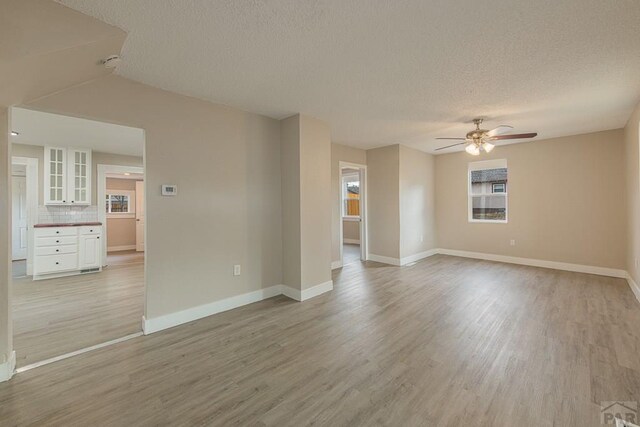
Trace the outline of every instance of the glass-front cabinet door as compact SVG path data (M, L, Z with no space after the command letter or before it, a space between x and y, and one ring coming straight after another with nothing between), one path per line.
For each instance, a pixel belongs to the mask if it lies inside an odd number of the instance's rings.
M68 197L71 204L90 204L91 200L91 150L68 149L69 174Z
M44 192L45 200L45 204L62 204L66 203L66 170L65 166L66 160L66 149L53 147L45 147L45 187Z

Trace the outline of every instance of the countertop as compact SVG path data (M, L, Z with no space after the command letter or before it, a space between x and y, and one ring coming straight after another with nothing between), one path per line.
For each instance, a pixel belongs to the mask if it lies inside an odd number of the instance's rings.
M67 227L90 226L100 226L103 224L100 222L78 222L76 223L48 223L38 224L34 225L34 228L59 227Z

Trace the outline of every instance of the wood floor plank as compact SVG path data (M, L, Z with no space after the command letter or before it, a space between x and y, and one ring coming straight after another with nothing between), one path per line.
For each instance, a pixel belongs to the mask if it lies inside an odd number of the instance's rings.
M0 425L208 425L299 426L304 425L359 426L467 425L480 426L600 426L600 400L640 401L640 372L637 365L640 334L640 306L624 280L591 275L438 255L404 268L373 263L355 263L334 272L334 291L301 303L280 296L19 374L8 383L0 384Z
M35 281L26 276L14 278L12 285L14 348L16 352L16 366L20 367L132 334L141 331L141 322L144 304L144 254L131 251L108 255L108 266L98 273Z

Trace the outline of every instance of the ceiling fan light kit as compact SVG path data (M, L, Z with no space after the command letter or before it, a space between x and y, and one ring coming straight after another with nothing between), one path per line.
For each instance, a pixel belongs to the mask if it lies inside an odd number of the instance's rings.
M537 136L537 133L512 134L504 134L514 127L507 125L501 125L491 130L479 129L484 119L480 118L472 120L476 126L475 129L467 133L465 138L435 138L445 140L461 140L461 142L443 147L437 148L436 151L460 145L467 145L464 150L469 154L477 156L483 151L489 154L496 146L488 141L531 138Z

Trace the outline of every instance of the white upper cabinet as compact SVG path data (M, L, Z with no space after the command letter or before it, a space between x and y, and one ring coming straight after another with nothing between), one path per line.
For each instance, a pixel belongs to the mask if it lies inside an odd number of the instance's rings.
M45 147L44 193L45 199L45 204L51 205L54 204L62 204L66 203L67 171L66 164L66 149L55 147Z
M54 147L45 147L45 162L44 181L45 205L89 205L91 201L91 150Z
M72 204L90 205L91 199L91 150L67 149L68 161L68 189L67 196Z

